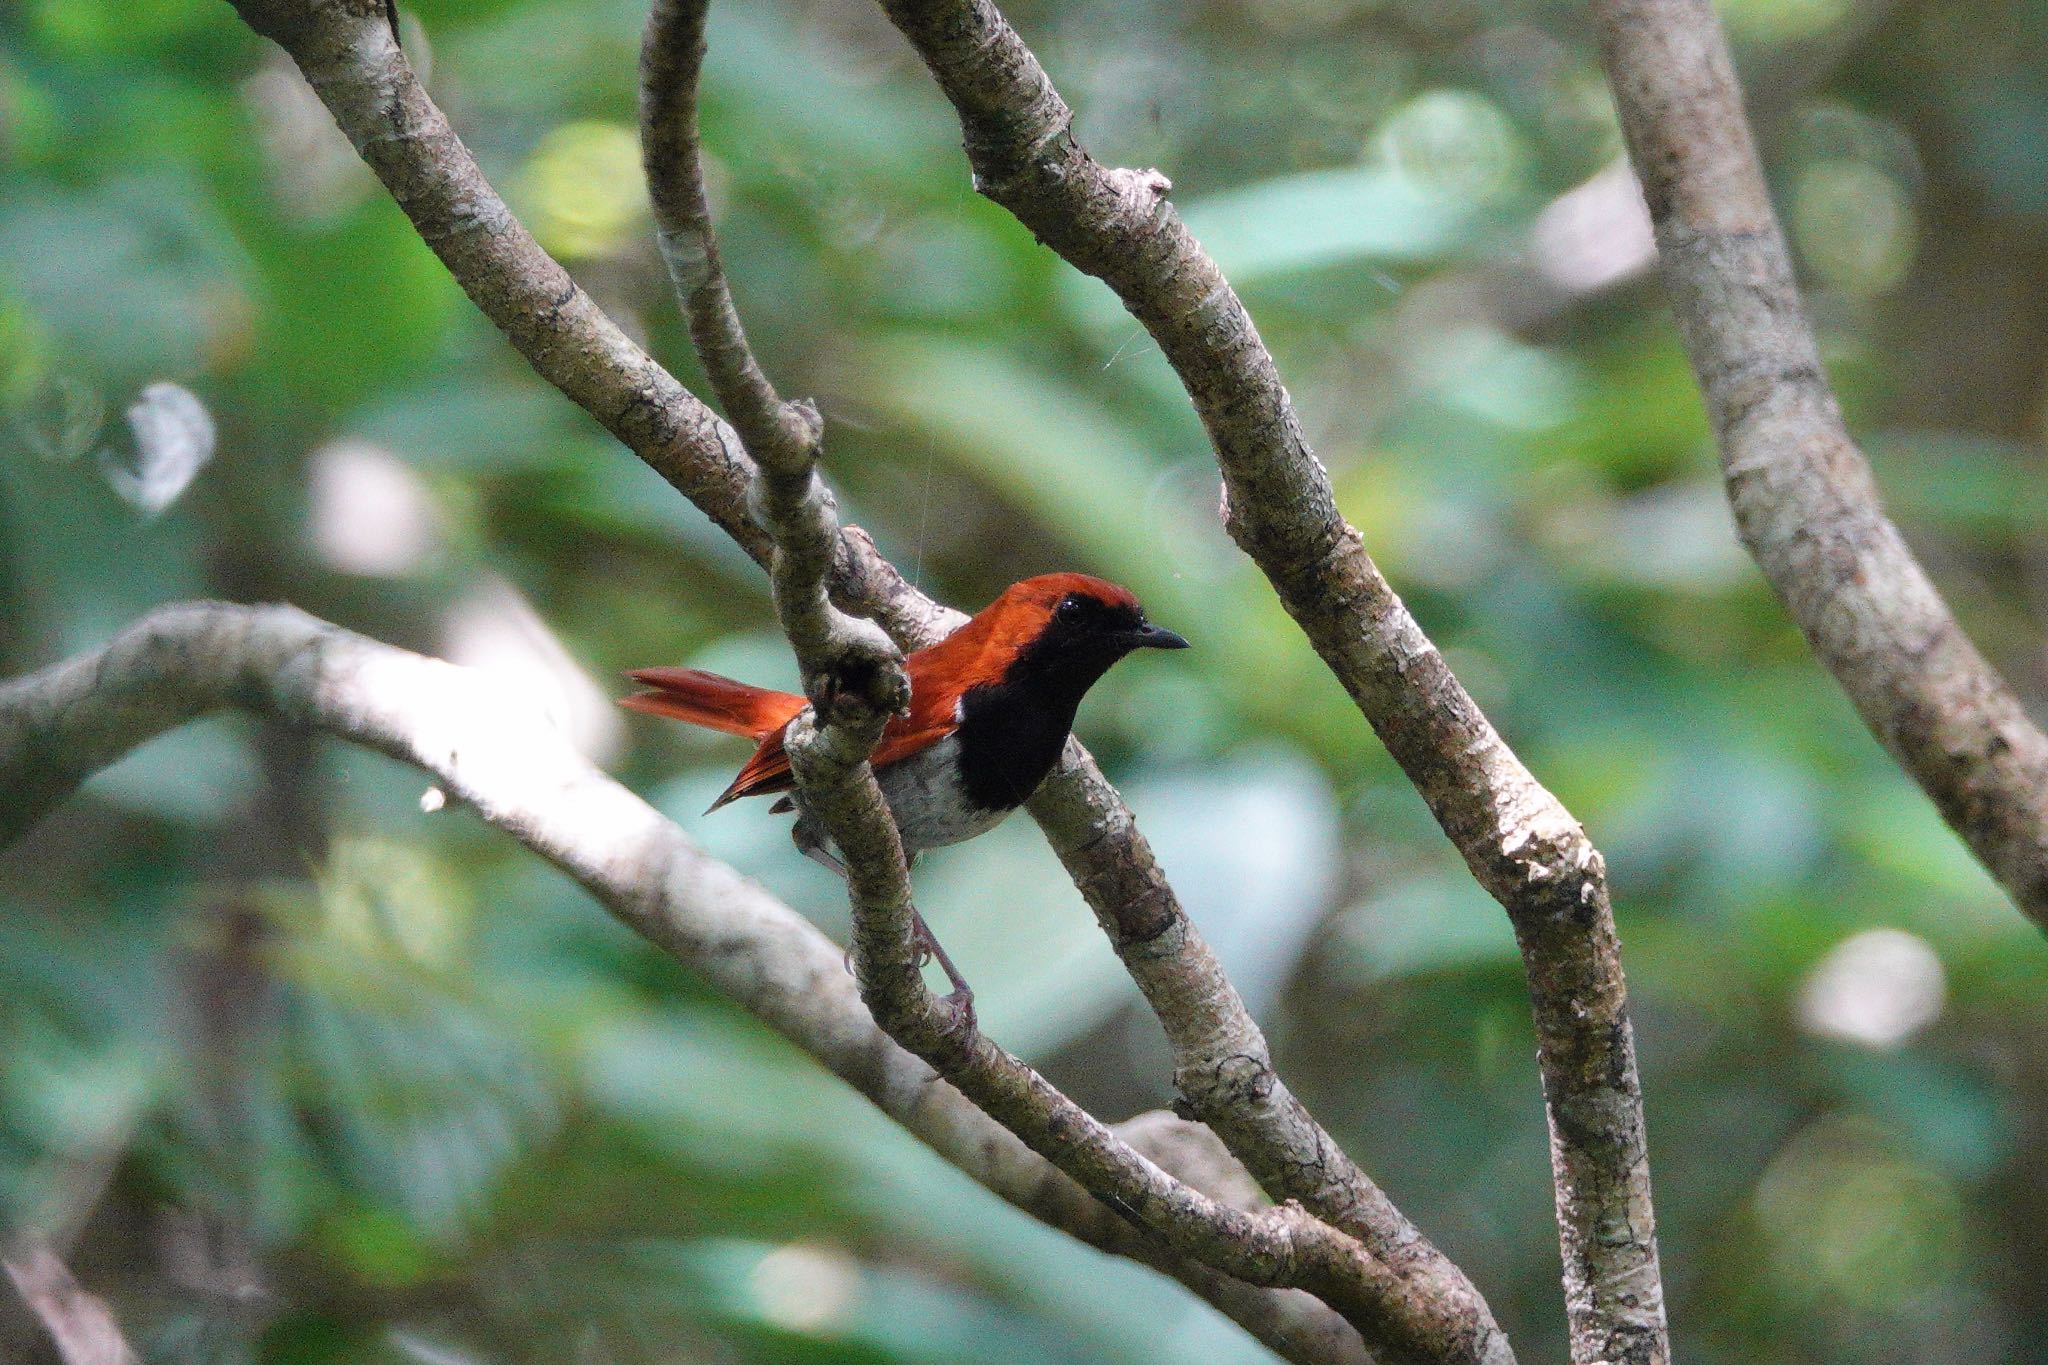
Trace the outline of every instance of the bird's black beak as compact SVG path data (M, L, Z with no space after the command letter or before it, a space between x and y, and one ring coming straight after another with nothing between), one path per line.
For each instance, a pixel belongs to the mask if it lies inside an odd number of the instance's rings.
M1147 623L1129 635L1131 648L1185 649L1190 647L1188 641L1175 632Z

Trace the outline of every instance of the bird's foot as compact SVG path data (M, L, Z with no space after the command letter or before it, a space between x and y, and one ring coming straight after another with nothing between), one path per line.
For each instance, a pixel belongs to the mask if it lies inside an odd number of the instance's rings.
M921 967L925 961L936 960L952 988L950 998L966 1002L968 1018L972 1018L971 1002L972 990L926 923L921 914L913 910L913 923L915 939L919 946Z
M959 1030L973 1032L977 1026L972 990L963 983L939 1001L940 1010L947 1018L950 1027Z
M933 961L933 946L921 941L916 946L916 964L920 972ZM857 974L854 959L854 951L850 946L842 951L842 963L845 971L850 975Z
M913 910L913 944L916 964L919 970L936 961L946 976L952 989L939 1003L951 1026L971 1031L977 1026L973 1002L973 991L924 921L922 915ZM853 951L850 947L843 952L842 962L849 974L857 974Z

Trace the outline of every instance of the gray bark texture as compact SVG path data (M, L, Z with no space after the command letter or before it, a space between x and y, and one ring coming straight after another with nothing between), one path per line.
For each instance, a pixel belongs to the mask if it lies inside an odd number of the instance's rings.
M1666 1353L1640 1100L1604 867L1582 830L1500 741L1344 524L1265 348L1232 290L1174 217L1158 172L1103 169L1071 139L1071 116L1030 53L990 4L886 3L959 111L978 185L1078 267L1106 279L1159 341L1213 437L1226 486L1226 521L1403 766L1477 876L1509 911L1527 963L1550 1124L1574 1359L1652 1361ZM819 718L815 734L791 736L807 794L843 801L842 844L867 849L851 886L864 913L857 946L871 1003L909 1037L919 1030L1001 1108L1031 1099L1042 1151L1071 1140L1055 1094L969 1029L945 1028L908 989L908 900L895 841L860 758L900 693L895 652L936 640L961 618L908 587L855 528L841 529L817 470L816 413L780 399L749 356L718 262L695 163L694 68L702 45L697 6L657 5L674 41L649 45L645 142L665 253L730 428L620 333L514 220L420 85L391 37L382 0L233 0L250 24L283 45L431 247L540 374L588 410L768 567ZM1231 1227L1233 1268L1264 1283L1309 1282L1404 1357L1507 1361L1509 1348L1478 1293L1337 1147L1275 1075L1264 1039L1182 911L1125 806L1077 744L1031 807L1168 1033L1182 1095L1272 1196L1300 1203L1245 1224L1110 1136L1088 1131L1069 1168L1135 1184L1145 1207L1122 1210L1178 1247L1198 1230Z
M642 52L642 142L663 248L701 361L757 469L755 515L772 536L771 571L780 621L803 670L813 707L789 727L785 744L808 811L819 817L843 857L854 914L853 956L863 998L882 1028L1039 1153L1136 1225L1192 1260L1258 1286L1311 1290L1395 1361L1470 1359L1471 1333L1458 1305L1418 1293L1349 1235L1292 1204L1251 1212L1213 1199L1168 1173L979 1031L965 1002L934 1000L920 973L907 861L867 758L889 718L909 701L901 658L878 628L829 604L830 548L841 536L833 504L816 474L821 438L814 409L782 401L749 349L722 267L704 192L694 104L703 53L704 0L655 0Z
M1176 1080L1193 1109L1206 1118L1223 1115L1222 1136L1269 1187L1310 1186L1317 1200L1368 1232L1367 1249L1393 1264L1419 1311L1458 1319L1474 1359L1506 1359L1506 1343L1469 1281L1421 1236L1309 1115L1274 1072L1265 1040L1178 903L1125 805L1079 744L1071 744L1065 761L1034 798L1032 810L1161 1020L1174 1050ZM752 464L735 433L677 385L635 383L643 357L635 350L629 364L602 363L616 351L617 330L578 309L497 305L547 295L561 270L518 229L367 6L335 0L242 0L236 7L254 27L286 46L349 136L432 245L448 235L429 211L452 196L463 200L466 215L509 224L507 252L438 250L457 278L544 377L596 415L651 407L637 423L612 428L646 462L703 459L717 477L671 478L764 564L770 557L769 538L748 516ZM965 618L910 588L857 528L847 527L834 551L833 601L879 622L904 650L935 642Z
M286 48L351 140L463 287L544 378L605 423L641 458L673 482L765 566L770 539L748 513L752 466L737 434L672 379L618 332L516 222L418 82L372 4L329 0L241 0L235 7L251 25ZM1470 1321L1469 1335L1489 1349L1506 1349L1481 1297L1461 1272L1428 1242L1311 1117L1274 1070L1266 1041L1179 904L1128 808L1077 742L1034 798L1030 808L1161 1021L1174 1051L1176 1083L1195 1112L1212 1124L1260 1180L1359 1236L1421 1295L1440 1299ZM934 643L966 618L911 588L857 528L847 527L834 553L833 598L841 607L877 620L905 651ZM450 203L458 220L495 223L507 248L498 252L449 230ZM584 300L573 307L540 306L557 298Z
M288 608L198 603L158 609L101 649L0 687L0 847L12 841L87 776L152 736L215 710L234 707L347 739L424 769L454 799L575 878L611 913L803 1049L952 1164L1018 1207L1080 1239L1170 1273L1290 1361L1358 1362L1376 1359L1353 1328L1309 1293L1260 1289L1168 1249L1031 1151L1016 1136L883 1033L864 1006L838 947L794 911L693 845L683 831L581 758L550 722L464 669L374 642ZM1294 1232L1314 1222L1297 1213L1209 1199L1210 1211L1278 1267L1295 1254ZM1246 1177L1228 1159L1197 1147L1196 1178L1206 1186L1241 1189ZM1155 1187L1180 1185L1160 1164L1138 1157Z
M1223 476L1227 525L1395 757L1477 878L1510 914L1529 980L1548 1115L1574 1361L1660 1362L1668 1352L1638 1073L1604 863L1576 820L1519 762L1451 672L1337 510L1327 472L1307 444L1298 416L1246 309L1168 203L1169 181L1157 171L1104 168L1073 137L1072 114L1031 52L989 0L882 0L958 112L977 187L1077 268L1104 281L1159 344L1207 428ZM1272 1173L1287 1194L1351 1225L1311 1197L1318 1172Z
M1624 133L1655 225L1663 278L1718 442L1724 478L1741 537L1827 669L1835 676L1872 732L1916 781L2025 914L2048 929L2048 740L2003 680L1971 643L1882 507L1870 467L1850 436L1821 366L1746 117L1723 31L1705 0L1594 0L1593 13Z

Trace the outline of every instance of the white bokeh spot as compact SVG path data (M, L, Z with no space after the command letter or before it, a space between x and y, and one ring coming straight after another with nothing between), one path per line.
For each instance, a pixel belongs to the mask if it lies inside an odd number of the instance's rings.
M1946 978L1939 957L1924 939L1900 929L1882 928L1859 932L1837 945L1812 970L1801 992L1799 1015L1808 1031L1880 1049L1896 1048L1940 1017L1946 1001Z

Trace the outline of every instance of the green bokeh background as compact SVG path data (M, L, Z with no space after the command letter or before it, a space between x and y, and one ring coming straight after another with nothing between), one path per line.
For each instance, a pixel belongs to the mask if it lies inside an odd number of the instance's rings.
M1184 214L1242 291L1371 550L1509 741L1585 823L1609 861L1634 1000L1676 1351L1689 1362L2048 1361L2048 951L1861 728L1733 540L1697 398L1612 174L1620 147L1582 11L1543 0L1033 0L1012 7L1105 162L1163 168ZM795 1052L612 924L566 880L462 813L423 814L419 776L331 743L221 718L145 747L0 860L0 1219L54 1222L152 1361L1242 1361L1259 1348L1174 1285L1040 1229L940 1163ZM1507 927L1217 521L1212 457L1160 353L1113 302L972 192L951 114L877 10L854 0L748 0L715 6L703 111L727 264L762 357L787 391L818 395L843 508L931 590L970 607L1025 574L1072 566L1123 580L1197 649L1127 663L1092 695L1081 721L1316 1112L1482 1287L1528 1362L1564 1355L1545 1137L1521 978ZM95 644L150 605L200 595L287 601L382 639L481 661L538 693L622 780L837 934L843 901L758 807L697 815L743 756L735 742L612 713L621 669L677 661L787 683L760 576L695 513L530 372L458 293L275 53L212 0L22 0L0 15L0 659L12 674ZM1895 516L1973 634L2038 713L2044 701L2043 391L2048 331L2048 11L2036 0L1738 0L1723 6L1830 368ZM697 384L650 239L631 124L639 6L614 0L408 0L407 47L495 184L621 323ZM990 1029L1111 1120L1170 1100L1158 1031L1035 832L1023 820L919 868L921 901L979 990ZM159 379L190 388L219 424L218 456L160 516L115 495L130 402Z

